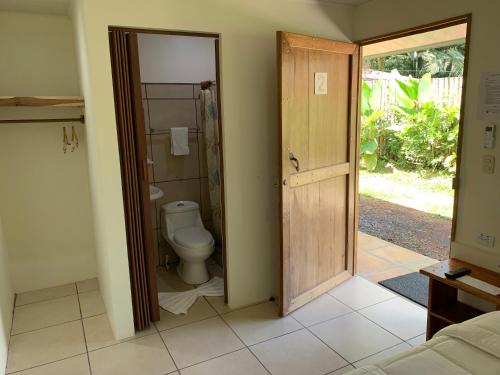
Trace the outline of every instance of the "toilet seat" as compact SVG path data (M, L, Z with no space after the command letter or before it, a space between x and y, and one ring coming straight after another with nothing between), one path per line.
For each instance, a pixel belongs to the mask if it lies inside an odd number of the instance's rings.
M182 246L189 248L200 248L205 247L213 243L213 238L210 232L202 227L188 227L179 229L175 232L173 237L175 242Z

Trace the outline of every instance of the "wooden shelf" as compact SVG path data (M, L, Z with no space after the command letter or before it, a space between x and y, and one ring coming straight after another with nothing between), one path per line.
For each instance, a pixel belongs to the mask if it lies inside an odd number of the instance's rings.
M433 311L429 311L429 315L430 314L437 318L446 322L449 324L454 324L462 322L473 318L482 314L483 312L471 306L465 304L459 301L454 301L456 302L451 303L446 306L436 307Z
M449 325L459 323L483 314L483 312L458 300L458 290L474 295L493 304L500 310L500 295L493 295L475 287L462 282L458 279L454 280L446 278L445 273L448 271L466 267L471 269L471 276L480 280L500 287L500 274L456 259L452 259L421 269L419 272L429 277L429 294L427 328L427 340L431 339L436 332Z
M78 108L84 107L84 98L81 96L37 96L27 97L5 96L0 96L0 107L80 107Z

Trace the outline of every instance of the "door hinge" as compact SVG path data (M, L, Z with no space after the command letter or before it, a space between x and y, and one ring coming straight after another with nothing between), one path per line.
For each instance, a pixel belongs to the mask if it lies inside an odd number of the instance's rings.
M457 190L459 186L459 179L458 177L454 177L452 180L452 188L453 190Z

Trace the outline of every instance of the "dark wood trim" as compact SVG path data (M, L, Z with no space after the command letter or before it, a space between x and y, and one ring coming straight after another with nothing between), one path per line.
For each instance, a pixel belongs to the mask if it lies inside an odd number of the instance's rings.
M406 29L360 40L355 42L361 46L372 44L395 39L436 30L465 23L469 23L472 15L471 13L459 16L418 26Z
M159 34L181 36L201 37L212 38L219 38L220 34L216 33L206 32L199 32L183 31L169 30L149 28L138 28L130 27L114 26L110 26L109 29L111 31L118 31L134 33L149 34Z
M285 316L289 307L285 297L284 263L284 245L283 241L284 237L283 225L284 221L283 214L283 180L284 182L282 157L283 153L283 144L282 139L283 135L282 126L282 102L283 98L282 91L282 45L285 43L284 38L284 32L280 31L277 31L276 36L276 54L277 58L276 62L277 66L277 81L278 93L277 98L278 120L278 180L278 199L279 205L278 209L279 245L279 266L278 281L279 289L278 294L279 311L281 316Z
M214 41L215 45L215 56L216 78L217 105L218 117L218 130L219 138L218 142L219 160L219 174L221 187L220 192L221 214L221 229L222 249L224 281L224 302L228 304L227 270L227 251L226 228L225 190L224 158L223 153L223 138L221 92L221 82L220 59L220 41L218 38Z
M115 106L116 126L119 150L125 223L126 227L128 259L134 322L136 330L143 330L150 326L150 321L158 321L160 317L156 279L156 265L154 259L154 250L149 197L149 184L147 172L147 149L145 137L144 115L142 107L137 34L118 31L109 31L109 38Z
M290 33L281 31L280 34L283 41L287 46L289 48L304 48L316 50L336 53L349 54L349 55L354 53L356 48L354 44L350 43L330 40L317 37L311 37L306 35Z
M362 75L363 63L362 48L358 46L357 66L353 64L352 68L353 70L352 75L357 74L356 87L357 92L350 95L356 95L356 108L351 108L351 114L354 110L355 122L355 153L354 160L350 161L354 164L354 193L355 195L353 205L354 203L354 222L353 245L352 275L356 275L358 266L357 261L358 240L359 220L359 209L360 205L359 198L359 182L360 160L360 149L361 127L361 106L362 92L361 88L362 82Z
M454 195L454 203L452 221L452 226L450 239L450 243L456 239L457 224L459 200L460 180L462 156L463 136L465 120L466 97L469 68L470 46L471 38L472 16L470 13L467 17L467 27L464 58L464 67L462 88L462 92L460 114L459 129L457 143L457 149L456 151L457 155L455 177L458 182L455 188ZM451 244L450 246L450 253L451 251Z
M149 182L147 158L147 144L145 134L144 114L142 104L142 96L139 59L138 40L136 33L127 33L128 50L128 54L132 94L132 102L134 109L135 136L134 139L137 152L136 157L136 161L141 172L139 177L141 200L141 216L144 246L144 259L146 272L145 276L148 288L147 290L150 310L150 319L154 322L160 320L160 312L159 307L154 243L149 186Z

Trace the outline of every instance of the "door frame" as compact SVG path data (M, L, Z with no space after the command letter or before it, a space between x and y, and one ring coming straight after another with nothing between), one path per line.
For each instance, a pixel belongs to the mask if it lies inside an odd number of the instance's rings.
M227 270L227 241L225 191L225 181L223 147L222 105L221 84L222 83L220 59L221 59L221 33L181 31L156 29L116 26L109 26L107 31L119 31L138 34L158 34L174 36L179 36L202 37L214 39L215 47L214 46L215 53L216 85L218 117L217 128L218 126L219 140L218 148L219 156L220 195L221 213L221 241L223 264L224 292L224 300L226 304L228 303ZM148 272L156 274L156 262L154 268L148 266ZM146 250L151 252L152 248ZM122 183L124 182L122 177Z
M453 180L454 198L452 224L449 250L451 253L451 243L456 239L456 233L459 199L460 177L462 157L463 131L465 120L465 113L467 85L469 61L469 55L471 35L472 13L462 15L442 20L377 36L364 39L354 42L360 45L360 64L359 81L362 82L362 76L363 46L423 33L443 29L452 26L463 24L467 25L464 51L464 66L462 90L459 126L457 141L457 156L455 176ZM360 141L361 119L360 113L358 113L357 129L358 137L358 145ZM356 228L358 228L359 220L359 199L358 197L356 207ZM356 171L356 175L359 180L359 144L358 149ZM360 90L358 100L361 100L361 92ZM355 188L359 188L359 183L357 183ZM359 189L356 193L359 198Z

